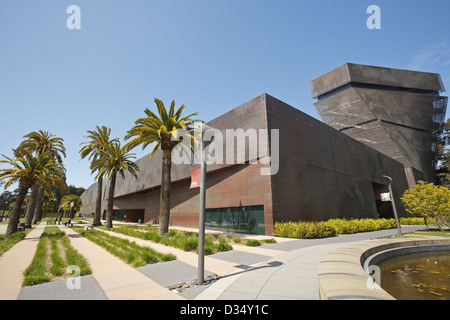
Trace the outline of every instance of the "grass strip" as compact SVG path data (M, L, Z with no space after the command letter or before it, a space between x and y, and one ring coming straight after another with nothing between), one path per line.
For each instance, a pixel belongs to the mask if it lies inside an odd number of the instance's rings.
M45 235L45 230L43 234L42 234L39 242L33 259L29 267L25 270L24 275L25 277L22 284L24 286L30 286L47 282L51 280L50 274L47 271L47 267L48 245L49 239Z
M79 267L80 269L80 276L88 275L92 273L92 272L88 263L86 259L81 255L70 245L70 241L68 237L66 236L61 239L62 244L65 249L65 255L66 261L68 265L75 265Z
M28 232L32 231L31 230L27 230L27 231L16 232L6 239L5 239L3 234L0 234L0 257L7 251L17 243L23 239L24 239Z
M193 232L181 231L171 229L164 237L159 236L157 227L149 226L139 228L135 226L125 226L123 227L118 227L111 229L111 231L138 238L151 241L180 249L184 251L193 251L198 252L198 233ZM232 250L232 246L228 242L227 237L208 234L205 237L205 254L209 255L214 253Z
M57 227L49 227L47 226L41 236L33 259L29 267L25 270L24 275L25 276L22 286L29 286L49 282L56 278L66 275L67 267L75 265L80 268L80 275L92 274L87 261L72 247L71 247L69 238Z
M175 260L177 258L172 254L165 254L158 252L151 248L139 246L134 242L119 238L94 229L84 230L80 228L72 228L80 233L85 237L91 241L104 248L109 252L134 267L138 267L160 262Z

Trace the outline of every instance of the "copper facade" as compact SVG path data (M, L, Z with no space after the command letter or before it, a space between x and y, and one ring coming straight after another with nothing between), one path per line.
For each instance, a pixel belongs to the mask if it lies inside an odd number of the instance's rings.
M448 98L439 95L446 90L438 74L402 70L350 64L346 64L312 81L311 86L312 97L319 99L314 105L324 122L336 129L402 163L410 185L415 184L418 180L423 179L430 181L434 180L435 149L437 140L435 133L443 124Z
M266 94L264 94L208 123L223 131L230 128L243 128L278 129L280 136L279 156L280 162L278 174L271 176L261 175L260 168L266 166L259 162L251 164L247 155L246 164L225 165L214 165L209 168L207 178L207 208L216 208L263 205L264 210L265 234L272 235L274 223L278 221L321 220L341 217L377 217L376 201L379 193L387 191L387 182L381 175L390 175L395 179L394 192L399 196L408 186L402 164L365 145L288 105ZM119 179L115 197L115 209L126 210L135 217L144 212L143 222L157 223L159 211L159 182L158 169L161 165L159 157L150 160L146 157L138 161L141 167L139 180L129 177L124 180ZM171 225L198 227L199 189L190 189L190 169L196 166L181 165L173 167ZM96 183L83 194L83 204L82 213L88 215L94 212ZM103 208L106 208L106 192L104 192ZM104 190L108 190L108 181L105 181ZM272 145L268 153L275 151ZM399 211L403 213L400 202Z

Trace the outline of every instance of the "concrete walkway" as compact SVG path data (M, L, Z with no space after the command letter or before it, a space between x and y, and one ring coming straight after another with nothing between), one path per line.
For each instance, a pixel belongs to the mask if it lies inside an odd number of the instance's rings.
M319 287L317 270L317 266L323 256L331 250L345 245L345 243L329 244L310 247L294 250L278 256L262 263L244 268L237 268L204 291L197 296L194 300L319 300Z
M111 300L123 299L124 300L143 300L152 299L169 300L182 299L179 295L175 294L158 284L135 269L128 265L118 258L109 253L104 249L83 237L78 233L67 227L59 226L62 231L64 231L69 238L72 246L86 258L92 270L92 274L103 290L107 297Z
M66 300L87 299L91 300L102 299L123 300L128 299L177 300L182 299L195 300L237 299L254 300L263 299L274 300L301 299L314 300L319 299L318 276L318 266L322 257L329 252L350 243L389 236L396 235L397 229L311 240L281 239L277 238L277 244L268 244L261 247L248 247L240 245L233 245L234 250L205 257L205 276L217 274L220 279L210 285L203 286L176 293L168 289L177 285L195 280L197 276L197 255L170 247L115 233L113 235L130 239L143 246L149 246L160 252L176 254L177 260L137 268L133 268L69 228L61 226L62 230L69 236L72 246L87 259L93 271L93 275L81 277L81 290L69 290L65 280L20 289L23 270L30 264L40 233L45 225L40 224L27 239L18 243L0 258L0 275L7 275L0 279L0 299L55 299ZM403 226L403 232L410 232L424 228L420 226ZM6 280L16 283L10 286Z
M141 246L148 247L165 254L174 254L177 258L177 260L185 263L193 267L197 268L198 264L198 255L192 252L188 252L172 247L133 237L110 231L102 230L104 232L113 236L132 241ZM227 261L223 259L218 259L214 257L217 255L205 256L205 268L210 274L227 275L235 269L236 263L232 261ZM250 247L242 245L233 244L233 250L245 254L255 254L267 257L273 257L287 252L283 250L279 250L267 249L263 247ZM280 241L286 241L285 239L277 240Z
M14 300L18 298L22 285L23 280L24 278L23 273L29 266L33 258L41 235L47 223L41 223L34 228L28 235L0 257L0 300Z

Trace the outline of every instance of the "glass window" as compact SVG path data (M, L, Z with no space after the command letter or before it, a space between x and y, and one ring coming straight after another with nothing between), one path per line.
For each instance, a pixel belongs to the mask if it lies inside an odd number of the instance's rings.
M259 234L264 235L265 234L264 207L263 205L257 205L253 206L245 206L222 208L218 208L206 209L206 220L205 224L207 229L235 233Z

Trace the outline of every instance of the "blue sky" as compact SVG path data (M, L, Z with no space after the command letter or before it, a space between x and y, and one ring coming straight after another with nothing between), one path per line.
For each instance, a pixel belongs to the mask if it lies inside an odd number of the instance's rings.
M11 156L11 149L17 147L24 135L31 131L47 130L63 138L67 149L66 167L68 183L87 188L94 180L87 160L81 161L78 151L87 131L100 124L112 128L112 136L122 138L147 107L154 108L154 97L160 98L168 105L173 98L178 105L185 104L188 111L199 112L199 118L208 121L265 92L319 119L313 105L309 84L311 80L347 62L440 73L446 86L450 88L450 23L448 18L449 0L409 1L352 0L342 1L320 0L105 0L1 0L0 5L0 154ZM69 16L65 11L69 5L78 5L81 10L81 30L69 30L65 24ZM381 30L370 30L365 26L369 15L365 12L371 4L381 7ZM135 149L138 158L150 152Z

